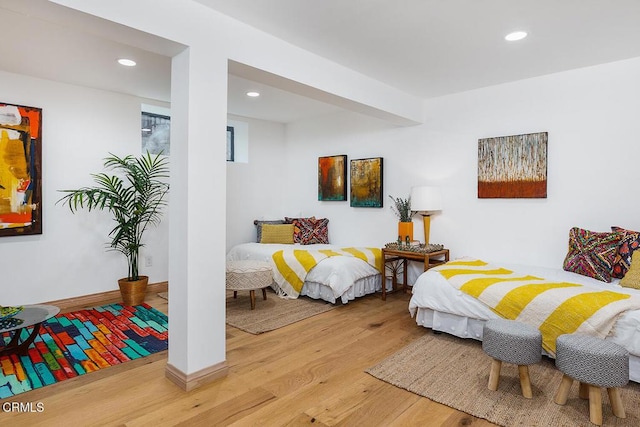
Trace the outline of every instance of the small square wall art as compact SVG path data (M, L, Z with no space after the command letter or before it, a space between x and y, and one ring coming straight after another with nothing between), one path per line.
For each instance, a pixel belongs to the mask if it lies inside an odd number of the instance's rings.
M336 156L318 157L318 201L347 201L347 180L346 169L347 155L334 155Z
M40 108L0 103L0 236L12 236L42 234L41 177L42 112Z
M350 192L350 206L355 207L375 207L379 208L383 207L383 157L351 160L350 167L350 181L351 185Z
M479 139L478 144L478 198L547 198L547 144L548 136L547 132L536 133Z

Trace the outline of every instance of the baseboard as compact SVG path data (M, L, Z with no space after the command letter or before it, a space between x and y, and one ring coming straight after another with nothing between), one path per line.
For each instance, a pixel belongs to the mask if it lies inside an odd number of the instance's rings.
M72 309L77 309L81 307L93 307L97 305L105 304L105 302L110 300L117 301L122 301L119 290L114 290L105 292L87 295L65 299L47 302L43 304L53 305L59 307L62 312ZM147 284L147 294L153 293L164 292L168 291L168 281Z
M229 368L224 361L191 374L186 374L170 364L167 364L165 370L165 376L176 385L185 391L189 391L227 376Z

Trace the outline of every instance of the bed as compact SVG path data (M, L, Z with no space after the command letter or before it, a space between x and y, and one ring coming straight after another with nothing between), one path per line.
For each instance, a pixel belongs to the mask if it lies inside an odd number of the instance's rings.
M327 256L310 269L298 294L316 299L321 299L331 303L341 301L344 305L353 299L382 290L382 276L379 270L369 263L355 256ZM227 254L227 260L258 260L272 263L275 269L273 255L280 251L301 250L314 252L323 251L331 251L338 252L343 251L346 247L329 244L318 244L298 245L271 243L258 243L253 242L235 245ZM272 286L277 293L284 297L291 297L275 281Z
M409 308L410 313L415 318L418 325L464 338L482 340L483 325L486 320L501 317L487 305L460 289L445 277L447 264L430 269L419 276L413 287ZM605 338L617 343L628 349L630 353L630 379L640 383L640 309L629 309L616 316L612 327ZM611 290L617 293L629 294L636 303L640 297L640 291L621 287L615 278L610 284L592 278L559 269L504 264L500 266L520 275L529 275L545 279L552 282L565 282L581 284L595 290Z

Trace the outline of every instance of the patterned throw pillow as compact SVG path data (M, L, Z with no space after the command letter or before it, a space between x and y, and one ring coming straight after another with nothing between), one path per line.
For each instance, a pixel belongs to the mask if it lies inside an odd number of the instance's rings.
M256 243L260 243L261 242L262 234L262 228L263 224L283 224L286 222L283 220L254 220L254 225L256 225L257 237Z
M292 224L294 225L294 233L293 235L294 243L302 244L304 238L303 234L304 230L312 226L316 219L312 216L313 217L303 218L285 217L285 223Z
M302 244L308 245L309 244L329 244L328 233L328 226L329 220L325 218L321 218L316 220L312 228L305 230L305 236Z
M616 226L612 226L612 232L620 232L624 235L618 246L615 258L613 264L612 277L617 278L623 278L631 266L632 260L632 255L636 249L640 248L640 232L629 230Z
M569 237L569 248L563 264L564 270L590 277L606 282L610 282L612 267L618 245L621 239L623 234L618 232L594 232L576 227L574 227L570 230Z
M626 274L620 282L621 286L629 288L640 289L640 251L635 251L637 252L633 252L631 265Z
M294 226L294 242L304 245L315 244L329 244L328 233L328 226L329 220L325 218L317 219L315 217L305 218L291 218L285 217L285 222L291 222Z

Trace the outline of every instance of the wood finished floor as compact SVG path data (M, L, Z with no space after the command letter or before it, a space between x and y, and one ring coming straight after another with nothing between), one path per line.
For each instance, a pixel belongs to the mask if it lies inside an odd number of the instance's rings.
M256 336L227 326L227 362L230 369L228 377L186 393L165 378L166 353L113 367L17 396L0 402L42 402L45 411L38 413L16 413L0 410L0 426L228 426L419 426L468 426L485 427L493 424L431 401L373 378L364 371L430 330L418 326L408 313L409 294L396 293L388 296L386 302L382 301L379 294L362 298L331 311L280 329ZM167 302L151 293L146 299L149 304L166 313L168 308Z

